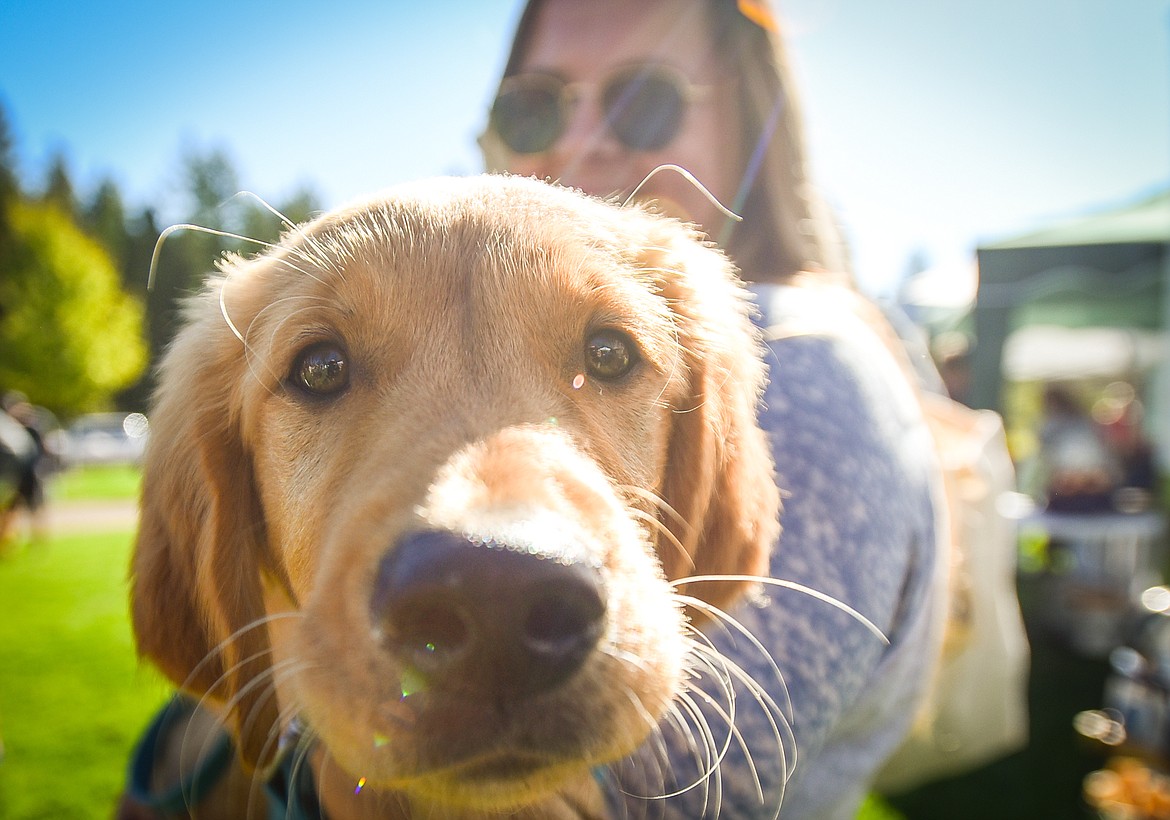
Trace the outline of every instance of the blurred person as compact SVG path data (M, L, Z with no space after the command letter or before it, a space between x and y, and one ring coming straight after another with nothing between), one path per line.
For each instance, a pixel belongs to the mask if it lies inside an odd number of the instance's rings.
M14 538L17 508L20 504L20 490L26 471L26 466L35 454L35 443L23 425L0 407L0 556L15 545Z
M781 799L784 818L851 818L880 769L910 728L938 656L944 609L939 559L939 478L935 449L922 417L911 369L890 327L853 286L835 224L818 199L806 173L800 112L787 71L777 20L765 3L730 0L530 0L521 17L481 144L489 168L545 178L600 196L627 197L658 165L675 164L688 170L718 199L744 218L739 223L723 215L698 188L676 173L657 173L638 192L638 200L699 226L736 261L756 298L772 371L760 418L769 431L785 505L770 574L814 588L857 609L881 628L891 643L884 645L854 619L814 598L771 586L732 613L761 643L783 674L770 695L790 708L795 751L744 697L736 701L734 723L752 762L733 738L718 772L720 786L685 788L704 779L693 748L666 729L664 737L669 775L625 771L611 787L614 816L772 818ZM758 680L774 680L767 657L733 634L711 634L711 641ZM664 800L642 800L669 792L682 792ZM712 717L717 744L724 735Z
M972 362L972 350L970 341L966 335L958 330L940 334L933 342L931 348L932 355L949 396L956 401L967 404L969 399L972 380L971 366Z
M1143 426L1145 412L1143 404L1133 386L1127 382L1119 381L1108 385L1092 408L1091 415L1101 427L1104 440L1119 462L1121 474L1120 483L1123 488L1137 491L1146 496L1156 489L1158 481L1158 473L1153 444L1145 433Z
M44 515L45 497L45 480L49 465L48 451L37 411L24 394L14 391L5 395L2 402L3 412L24 429L27 439L19 459L16 495L10 500L7 512L6 527L11 527L16 513L21 509L25 510L29 518L31 536L34 541L41 540L45 533Z
M1097 424L1070 389L1060 384L1050 384L1045 388L1043 400L1045 417L1040 434L1040 447L1038 455L1038 478L1034 479L1043 497L1046 511L1062 513L1089 513L1111 511L1113 492L1119 487L1122 476L1119 460L1106 443L1103 427Z

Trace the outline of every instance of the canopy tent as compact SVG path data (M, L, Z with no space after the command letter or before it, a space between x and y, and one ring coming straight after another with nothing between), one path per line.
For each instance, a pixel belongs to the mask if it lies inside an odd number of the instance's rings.
M1012 379L1022 373L1043 374L1049 369L1069 377L1076 375L1078 363L1083 362L1085 375L1106 360L1122 358L1136 372L1152 370L1155 377L1154 411L1162 418L1170 418L1170 356L1166 355L1170 307L1170 188L1124 207L1055 224L1046 229L978 247L979 286L974 309L974 328L977 341L972 360L972 404L1001 410L1001 392L1005 375ZM1026 329L1032 338L1032 353L1018 334ZM1061 335L1061 329L1092 329L1074 336ZM1170 430L1164 430L1160 446L1170 447ZM1034 361L1042 349L1049 362ZM1009 358L1005 363L1005 345L1010 337ZM1107 344L1115 348L1108 353L1101 348Z

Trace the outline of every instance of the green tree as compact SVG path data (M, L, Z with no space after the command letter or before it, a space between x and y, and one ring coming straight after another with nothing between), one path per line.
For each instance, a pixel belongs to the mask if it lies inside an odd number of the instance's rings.
M10 218L8 212L11 205L20 196L20 186L16 169L16 159L10 122L6 107L0 103L0 261L9 254L13 245ZM4 271L0 270L1 277Z
M69 216L53 204L10 201L7 212L12 240L0 261L0 373L0 385L26 393L32 400L65 417L110 406L114 393L137 379L146 362L146 348L142 338L143 311L140 303L121 289L118 273L108 254L96 241L85 235Z
M56 153L53 158L47 176L42 199L47 203L55 205L71 217L75 215L77 210L77 199L66 157L61 153Z
M238 175L229 155L223 149L214 149L204 154L188 152L183 160L186 191L189 198L187 209L190 221L203 226L230 230L238 227L237 217L241 207L235 196L241 189Z
M147 307L151 366L140 381L119 396L120 405L131 409L145 406L153 389L154 365L178 328L182 297L199 290L225 253L236 253L246 257L264 250L264 243L274 243L287 228L283 219L250 197L238 196L242 187L230 157L220 149L204 153L188 151L183 160L183 172L186 218L182 221L206 229L240 235L256 241L239 240L194 229L170 233L159 250L152 291L142 291L161 228L154 213L148 210L126 224L127 243L123 265L128 290L142 294ZM308 220L319 208L316 195L304 186L287 199L278 203L275 209L294 225Z
M320 208L315 194L310 188L302 188L275 208L276 214L257 202L248 202L248 208L243 215L242 235L266 243L275 243L288 228L288 223L295 225L307 222ZM241 250L246 255L264 250L261 244L256 244L252 247L246 247Z
M0 102L0 201L10 200L16 196L19 190L14 143L11 126L6 107Z
M92 197L84 206L81 217L83 226L89 234L93 237L107 250L122 273L125 282L129 273L126 269L126 256L130 239L127 224L127 218L120 191L112 180L106 179L100 183Z

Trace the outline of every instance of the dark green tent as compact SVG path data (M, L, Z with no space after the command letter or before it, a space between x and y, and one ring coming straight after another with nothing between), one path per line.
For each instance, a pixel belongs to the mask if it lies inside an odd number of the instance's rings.
M1001 392L1004 379L1004 345L1010 334L1023 328L1053 327L1060 328L1126 329L1142 341L1140 363L1135 351L1135 367L1162 367L1161 390L1170 384L1165 332L1170 324L1170 188L1125 207L1069 220L1039 231L978 248L979 287L974 312L974 326L977 342L972 360L973 380L971 403L978 407L1001 409ZM1148 354L1152 338L1158 355ZM1071 345L1063 351L1069 356L1076 355ZM1163 412L1169 408L1159 400Z

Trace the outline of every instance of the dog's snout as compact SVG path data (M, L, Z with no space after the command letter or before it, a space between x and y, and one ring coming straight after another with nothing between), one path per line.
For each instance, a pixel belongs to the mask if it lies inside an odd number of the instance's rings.
M571 676L579 668L598 641L604 625L606 609L602 581L596 568L569 556L572 551L535 548L528 538L486 537L428 529L403 536L380 560L372 598L372 613L385 646L415 668L429 686L492 699L515 697L551 689Z

